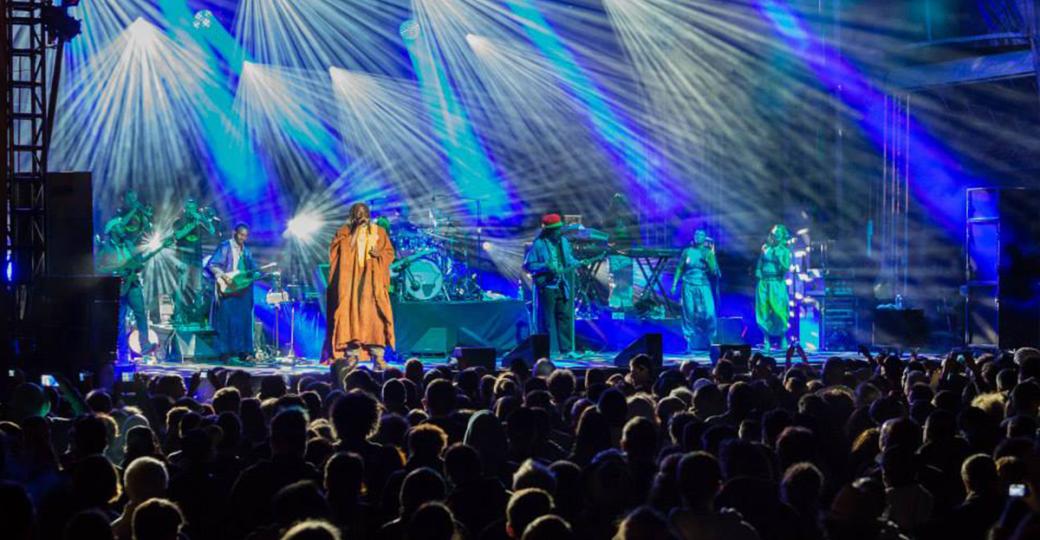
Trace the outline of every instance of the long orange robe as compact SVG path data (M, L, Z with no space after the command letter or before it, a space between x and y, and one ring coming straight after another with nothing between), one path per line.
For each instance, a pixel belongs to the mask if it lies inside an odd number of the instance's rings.
M350 343L366 346L394 346L395 341L392 312L389 294L390 267L396 253L384 229L374 224L370 224L360 228L352 234L348 224L338 230L330 246L330 262L327 295L327 335L324 349L332 358L341 358ZM369 252L373 247L377 254L374 258ZM358 236L364 233L365 237L360 242Z

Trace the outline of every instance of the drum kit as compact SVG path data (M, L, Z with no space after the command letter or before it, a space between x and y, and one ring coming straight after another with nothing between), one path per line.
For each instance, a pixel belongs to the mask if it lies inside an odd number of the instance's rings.
M428 228L419 227L409 222L401 222L391 227L390 234L396 253L396 260L391 268L392 292L397 299L418 302L480 300L483 294L467 261L478 244L465 233L459 234L457 227L453 227L449 222L441 221Z

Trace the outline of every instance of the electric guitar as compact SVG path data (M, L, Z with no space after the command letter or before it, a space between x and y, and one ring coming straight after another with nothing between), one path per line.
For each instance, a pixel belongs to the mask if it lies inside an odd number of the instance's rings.
M564 298L569 300L571 295L570 286L569 282L564 278L565 274L584 266L590 265L607 257L607 253L604 252L589 258L579 260L573 264L559 268L550 269L552 274L552 279L547 279L542 286L556 287L560 289L563 293Z
M265 279L276 273L267 271L277 266L276 261L263 266L258 270L253 271L247 270L240 270L224 273L221 277L216 280L217 294L219 298L224 298L235 295L245 290L250 287L257 281Z
M143 252L136 252L125 243L111 240L103 244L99 250L97 257L97 268L100 273L111 273L124 278L142 270L147 262L167 248L192 233L195 223L187 223L163 239L154 250Z

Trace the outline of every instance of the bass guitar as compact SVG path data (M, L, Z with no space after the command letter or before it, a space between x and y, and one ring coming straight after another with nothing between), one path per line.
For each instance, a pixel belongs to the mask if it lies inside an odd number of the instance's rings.
M219 298L225 298L231 296L236 295L249 288L256 282L271 277L277 273L268 271L277 266L276 261L263 266L259 270L249 271L244 270L229 272L224 274L216 280L217 294Z
M607 253L605 252L589 258L579 260L573 264L552 270L552 279L547 279L542 286L556 287L563 292L564 298L569 300L571 297L570 285L568 281L564 276L570 272L604 259L607 257Z

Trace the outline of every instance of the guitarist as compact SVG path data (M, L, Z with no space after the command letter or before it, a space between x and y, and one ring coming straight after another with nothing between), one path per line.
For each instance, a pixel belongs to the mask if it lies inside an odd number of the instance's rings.
M98 269L103 272L109 272L109 261L123 261L127 263L118 271L113 270L114 274L121 278L118 321L117 359L121 362L129 362L130 356L126 318L127 310L133 314L136 328L138 331L142 357L152 354L158 345L149 342L149 322L145 302L141 275L145 258L138 253L136 243L132 240L132 236L119 228L113 228L109 233L108 244L105 249L108 255L99 259Z
M569 242L562 234L563 220L559 214L551 213L543 216L541 220L541 231L528 250L524 262L524 268L533 278L535 289L535 324L538 332L549 334L553 350L569 355L573 350L574 340L574 318L575 310L571 271L580 263L574 256Z
M221 296L215 292L210 314L210 323L217 335L221 357L225 362L234 357L242 361L252 360L254 351L253 291L250 286L234 294ZM237 223L234 228L232 239L221 241L205 267L216 281L229 285L234 272L256 272L257 265L246 243L249 236L249 227L244 223Z

